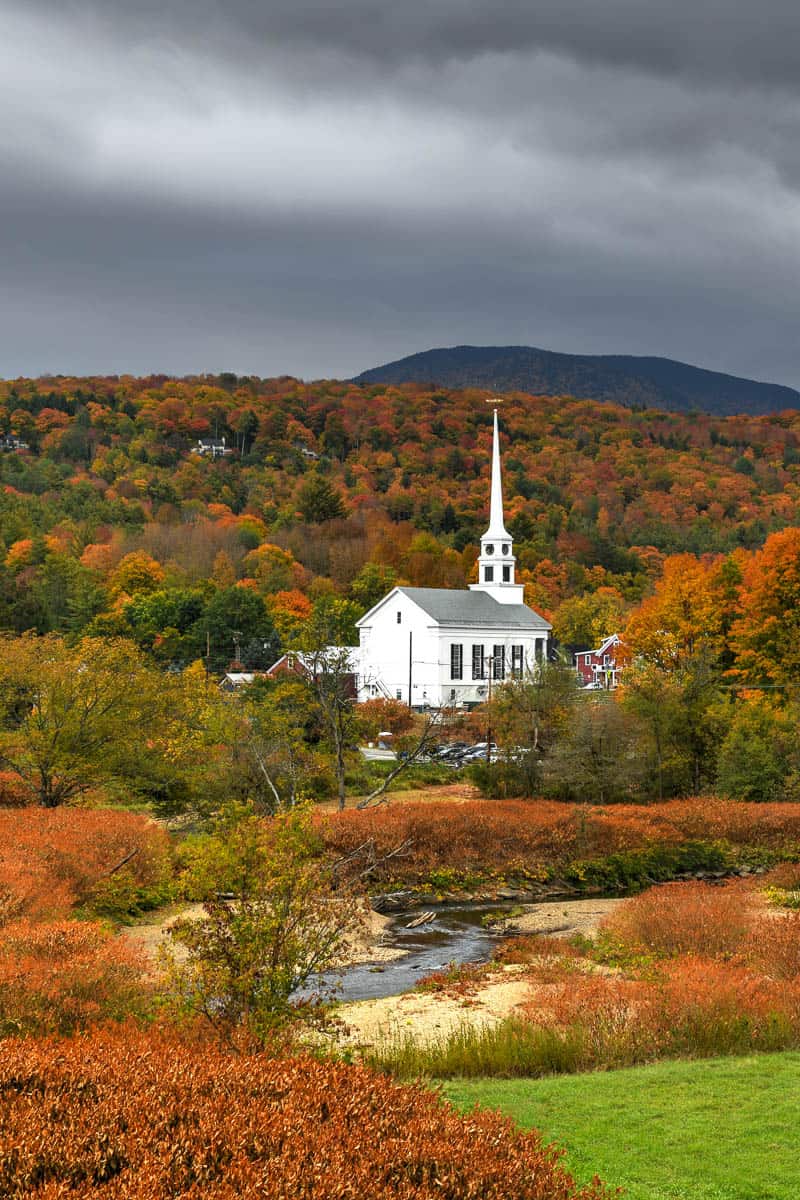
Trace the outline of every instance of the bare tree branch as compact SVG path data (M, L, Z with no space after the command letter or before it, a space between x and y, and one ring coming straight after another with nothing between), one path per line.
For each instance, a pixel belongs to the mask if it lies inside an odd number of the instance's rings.
M334 879L339 879L343 869L362 859L366 859L366 865L359 871L357 878L362 880L367 878L392 859L400 857L408 857L415 840L408 837L386 853L378 856L374 838L369 838L348 854L334 861L331 868Z
M355 808L359 810L385 803L389 800L388 789L392 782L419 759L429 749L435 738L435 734L441 729L442 719L441 709L430 713L424 727L414 748L401 760L397 764L384 779L379 786L357 804Z

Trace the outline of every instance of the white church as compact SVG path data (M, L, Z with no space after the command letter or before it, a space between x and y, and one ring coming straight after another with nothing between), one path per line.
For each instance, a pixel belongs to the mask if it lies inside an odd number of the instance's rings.
M359 702L380 697L401 700L413 708L470 707L486 700L496 682L521 677L545 659L551 624L523 602L523 586L516 583L513 542L504 522L497 412L495 408L489 526L481 541L478 582L466 590L430 588L395 587L356 624L361 634L357 681Z

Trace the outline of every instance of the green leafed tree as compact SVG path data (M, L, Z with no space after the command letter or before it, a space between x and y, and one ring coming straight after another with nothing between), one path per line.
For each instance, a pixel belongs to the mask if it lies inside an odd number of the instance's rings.
M148 666L133 643L120 639L85 638L70 647L54 634L44 637L5 638L0 645L0 767L16 775L34 802L48 808L74 801L96 786L127 782L135 787L139 771L152 775L155 761L161 756L166 764L170 753L161 751L174 725L178 742L176 715L170 703L170 690L160 673Z
M204 594L198 589L181 589L173 588L138 595L124 608L123 617L135 641L161 662L176 662L187 664L205 653L205 641L199 629L204 610Z
M394 587L397 582L397 573L391 565L373 562L368 562L362 568L352 583L350 590L352 598L364 612L368 611Z
M563 601L554 615L553 622L554 635L561 644L572 649L596 647L608 636L619 631L623 624L624 600L615 589L604 587L583 596L570 597Z
M495 687L491 701L473 715L503 748L507 754L497 762L485 764L479 763L473 767L473 777L483 792L495 796L540 794L544 760L570 725L578 694L574 671L560 664L544 662L520 679L511 679Z
M297 494L297 506L303 517L309 523L316 524L343 517L345 513L345 507L339 494L326 478L314 471L302 484Z
M610 697L583 698L576 710L569 731L558 743L544 764L545 793L561 799L598 804L611 803L641 798L646 779L646 762L641 753L641 729L636 718L622 710Z
M700 792L714 780L718 747L725 732L727 720L725 709L720 703L721 694L719 672L714 659L702 649L692 657L685 657L677 668L669 670L651 662L636 663L625 672L620 697L621 708L638 718L648 735L647 743L642 745L642 752L652 764L653 785L651 789L655 798Z
M250 589L238 587L230 587L216 593L209 602L203 616L191 630L209 646L208 665L211 670L222 671L239 655L239 661L250 670L265 669L275 661L279 653L279 644L272 620L262 598Z
M346 771L348 758L361 735L362 723L357 705L352 650L358 639L355 624L358 613L358 605L335 596L325 595L318 600L298 640L304 666L304 676L323 731L323 739L331 751L336 779L338 805L343 810L346 802Z
M300 676L287 673L276 679L258 679L240 695L244 720L235 748L233 767L237 771L240 790L263 814L293 808L303 797L317 796L329 787L330 773L326 759L315 743L317 716L307 681Z
M362 925L364 908L352 891L337 885L334 869L324 858L307 809L301 807L267 821L255 816L251 810L229 806L198 854L191 872L195 887L207 897L202 919L180 921L172 926L172 938L182 953L170 955L171 991L177 1008L204 1016L225 1039L233 1040L238 1032L262 1041L278 1028L312 1012L314 1006L298 997L299 990L316 983L322 995L326 989L320 977L341 959ZM231 900L218 899L220 892L232 895Z
M797 745L797 712L780 710L764 700L739 701L719 752L716 787L721 795L734 799L758 802L797 799L800 782L800 752Z

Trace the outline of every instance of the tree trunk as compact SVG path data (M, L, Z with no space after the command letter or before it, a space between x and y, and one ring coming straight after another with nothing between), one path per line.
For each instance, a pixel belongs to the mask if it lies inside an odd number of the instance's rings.
M341 736L337 736L336 741L336 769L338 801L338 810L343 811L346 805L346 792L345 771L344 750L343 741Z

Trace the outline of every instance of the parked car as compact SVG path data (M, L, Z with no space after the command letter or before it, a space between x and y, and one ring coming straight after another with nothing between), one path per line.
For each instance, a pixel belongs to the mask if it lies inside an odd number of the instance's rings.
M468 743L463 742L450 743L440 750L437 756L438 761L448 762L461 757L470 747Z
M462 756L462 762L466 764L473 762L489 759L496 759L499 753L497 744L493 743L482 742L473 744Z

